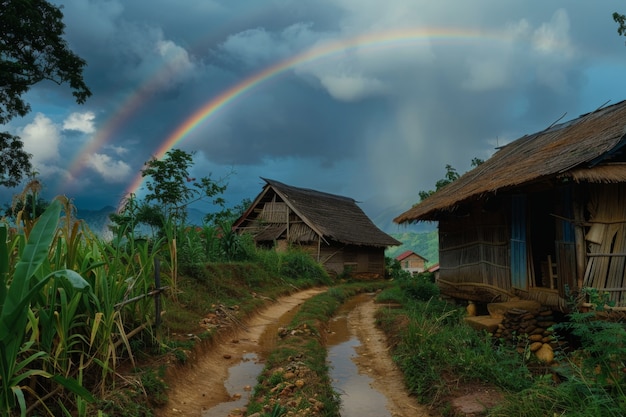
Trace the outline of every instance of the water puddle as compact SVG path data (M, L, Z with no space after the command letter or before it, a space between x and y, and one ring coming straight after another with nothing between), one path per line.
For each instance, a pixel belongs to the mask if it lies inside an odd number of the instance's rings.
M329 324L327 341L330 376L333 382L333 387L341 396L341 408L340 412L342 417L392 417L386 407L387 400L385 396L371 387L372 379L366 375L360 374L358 368L352 359L358 356L355 348L360 346L360 342L350 329L348 323L348 317L355 307L371 298L369 294L362 294L352 298L341 306Z
M256 385L258 376L263 370L265 360L269 354L275 347L278 337L278 329L281 327L286 327L291 321L300 307L296 306L283 315L278 319L267 324L254 349L254 352L249 352L243 355L242 360L237 364L229 368L228 377L224 384L227 391L231 398L231 401L221 403L207 410L202 411L202 417L222 417L232 415L244 415L244 410L250 399L253 387Z
M223 417L232 414L237 414L239 409L242 416L243 411L250 399L254 385L256 384L256 379L263 369L263 364L258 361L257 353L248 353L243 356L242 361L229 369L229 375L224 385L228 393L231 397L232 401L221 403L209 409L202 412L202 417Z

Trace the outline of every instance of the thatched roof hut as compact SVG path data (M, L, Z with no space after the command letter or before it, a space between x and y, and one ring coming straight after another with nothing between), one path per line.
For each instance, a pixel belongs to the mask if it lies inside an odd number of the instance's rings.
M439 221L441 284L457 296L469 299L505 299L519 296L562 307L570 290L574 292L586 286L608 292L617 304L626 305L626 153L626 102L621 102L521 138L501 148L488 160L394 219L398 224L422 221Z
M382 275L384 271L384 249L401 243L377 228L352 198L287 185L278 181L262 178L267 183L247 211L235 223L233 227L239 233L251 233L257 243L283 248L290 245L297 245L308 251L313 255L332 272L340 273L347 269L363 274L369 273Z

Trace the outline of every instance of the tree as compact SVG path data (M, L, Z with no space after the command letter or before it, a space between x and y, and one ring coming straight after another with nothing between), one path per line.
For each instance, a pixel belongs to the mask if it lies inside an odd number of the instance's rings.
M437 181L435 185L435 190L419 191L420 202L424 200L447 185L460 178L460 176L455 168L448 164L447 163L446 167L446 173L444 178ZM474 157L471 162L471 167L474 168L482 164L484 160Z
M142 171L142 176L147 179L145 186L148 192L143 201L138 201L132 196L126 203L121 213L110 216L111 220L119 226L127 227L129 233L139 223L160 229L159 233L163 234L165 225L170 224L175 227L185 223L187 216L187 210L190 205L204 199L208 199L210 204L219 208L220 212L214 215L214 219L223 220L233 217L230 211L225 209L225 200L221 197L227 187L225 179L213 180L210 175L197 179L191 177L189 172L193 165L193 154L177 149L171 149L161 160L154 158L148 161Z
M4 125L17 116L22 117L31 111L31 107L23 98L33 85L45 80L51 81L57 84L69 83L77 103L82 104L92 94L83 79L83 72L86 62L71 51L63 37L65 28L61 9L43 0L0 0L0 124ZM1 131L0 136L0 185L15 187L31 169L30 155L24 151L22 142L19 137Z
M187 207L191 204L205 198L212 199L211 203L221 208L225 206L225 201L221 196L227 187L223 179L216 181L211 178L210 174L197 180L191 177L189 171L193 165L193 154L177 149L169 150L163 159L159 160L154 158L147 162L141 176L149 178L145 185L149 192L144 199L149 203L156 202L163 209L166 217L175 220L175 223L182 223L186 220Z
M613 16L613 20L617 23L618 23L618 27L617 31L620 36L625 36L626 34L626 17L625 15L614 12L612 16Z
M237 204L231 208L223 208L216 212L208 213L204 216L204 220L207 224L218 225L222 225L226 223L232 223L242 216L246 211L252 204L252 200L248 198L244 198L239 204Z

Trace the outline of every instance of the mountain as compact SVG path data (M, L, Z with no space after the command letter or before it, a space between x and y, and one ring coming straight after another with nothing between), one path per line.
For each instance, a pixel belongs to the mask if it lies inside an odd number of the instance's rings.
M77 208L76 218L84 221L92 232L99 236L105 236L109 234L108 226L110 225L109 215L116 212L116 208L112 206L106 206L98 210L81 209Z
M429 232L415 232L391 233L390 235L401 242L402 242L402 246L390 247L385 252L385 256L393 258L408 250L412 251L427 259L426 265L429 266L433 265L439 262L438 237L438 230L433 230Z
M99 236L110 236L110 232L109 227L110 223L109 215L116 212L116 208L112 206L106 206L100 209L94 210L77 208L76 218L84 221L88 226L92 232ZM187 223L194 225L202 225L204 217L207 214L199 210L191 207L188 211Z
M383 198L375 198L362 203L362 208L376 226L402 243L402 245L388 248L385 252L385 256L393 258L408 250L412 251L427 259L426 265L430 266L439 262L438 238L437 222L420 222L416 224L407 224L399 225L393 222L393 219L402 213L411 208L415 201L405 201L399 204L391 206L386 205L387 199Z
M414 202L406 201L402 203L392 206L381 204L386 199L372 199L362 203L362 209L377 227L389 234L410 232L417 233L427 233L437 229L437 224L434 222L420 222L416 224L407 224L399 225L393 222L394 218L411 208Z

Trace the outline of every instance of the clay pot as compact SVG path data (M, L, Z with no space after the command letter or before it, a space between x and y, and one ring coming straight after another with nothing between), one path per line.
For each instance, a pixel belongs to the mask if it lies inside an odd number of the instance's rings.
M477 308L474 302L470 301L469 301L467 306L466 309L468 316L476 316L477 310Z

